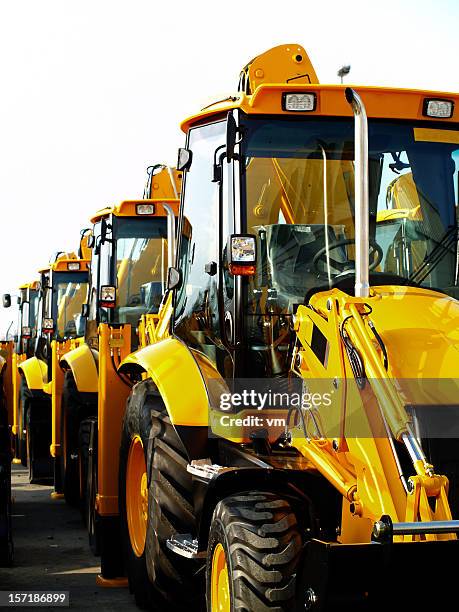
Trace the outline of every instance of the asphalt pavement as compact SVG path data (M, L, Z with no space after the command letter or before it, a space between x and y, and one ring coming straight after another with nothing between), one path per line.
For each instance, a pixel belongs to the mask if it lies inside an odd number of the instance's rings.
M0 591L28 591L33 590L48 591L69 591L70 609L107 611L118 610L138 610L127 588L108 589L96 586L96 578L100 570L99 559L93 556L88 546L87 535L78 510L67 505L64 500L51 499L52 487L28 484L28 471L21 466L14 465L12 477L14 557L14 566L10 568L0 568ZM31 609L17 605L16 609Z

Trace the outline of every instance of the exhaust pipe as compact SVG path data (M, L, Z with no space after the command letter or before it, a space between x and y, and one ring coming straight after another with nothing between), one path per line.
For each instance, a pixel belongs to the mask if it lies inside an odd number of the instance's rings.
M163 207L166 213L167 217L167 227L168 249L168 268L175 266L175 246L176 242L175 229L175 216L174 212L171 207L167 204L163 202Z
M360 97L353 89L348 87L345 91L345 96L353 111L355 120L355 250L355 297L369 297L369 215L368 160L368 125L367 116L364 105Z

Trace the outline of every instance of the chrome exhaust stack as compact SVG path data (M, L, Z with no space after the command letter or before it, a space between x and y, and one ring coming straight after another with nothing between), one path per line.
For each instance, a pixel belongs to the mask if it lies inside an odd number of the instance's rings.
M369 188L368 159L368 123L365 107L359 95L351 88L346 88L345 93L346 99L352 108L355 120L355 250L355 297L369 297Z
M175 243L176 239L175 230L175 215L173 210L168 204L164 203L163 206L167 216L167 227L168 249L168 268L175 266Z

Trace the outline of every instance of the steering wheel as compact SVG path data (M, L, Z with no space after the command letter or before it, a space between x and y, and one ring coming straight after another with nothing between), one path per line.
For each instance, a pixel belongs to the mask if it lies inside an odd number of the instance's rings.
M374 239L370 237L369 244L369 270L372 271L378 267L383 258L383 251L380 245L378 245ZM319 268L319 262L326 265L327 261L327 247L322 247L316 254L313 259L313 265L315 270L319 276L323 277L327 274ZM329 256L328 258L331 267L335 268L340 273L346 272L355 268L355 261L351 260L347 260L343 262L337 261ZM355 244L355 241L351 239L341 239L328 246L328 253L337 248Z

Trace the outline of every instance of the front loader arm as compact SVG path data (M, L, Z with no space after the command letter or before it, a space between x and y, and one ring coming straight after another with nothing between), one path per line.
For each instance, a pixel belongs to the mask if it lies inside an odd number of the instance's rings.
M303 410L306 431L293 432L292 444L313 463L316 467L344 497L341 537L342 542L368 541L373 524L383 515L389 515L393 521L451 521L451 512L448 502L448 478L434 474L434 467L428 463L418 441L413 434L411 418L405 407L406 402L395 379L385 367L382 347L373 331L370 317L372 300L378 297L354 298L337 290L315 295L309 307L301 306L297 310L294 329L297 337L294 373L303 379L304 388L321 393L331 388L333 397L330 407L317 409L312 407ZM412 461L415 475L406 480L397 454L397 445L406 448ZM425 535L426 539L456 539L455 533ZM405 539L420 537L404 535Z

